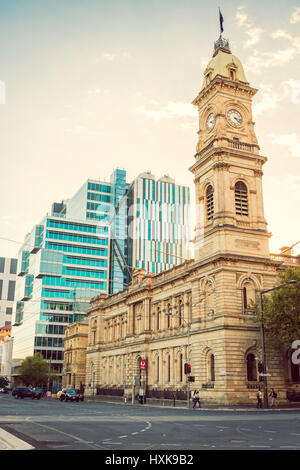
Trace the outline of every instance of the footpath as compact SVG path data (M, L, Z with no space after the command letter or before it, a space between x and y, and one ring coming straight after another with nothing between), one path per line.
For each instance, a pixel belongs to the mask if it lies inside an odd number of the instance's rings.
M196 409L192 410L192 403L190 404L190 410L201 413L201 411L230 412L247 412L268 413L272 413L296 411L300 413L300 404L280 405L274 408L270 407L266 409L257 409L256 406L251 407L247 406L233 406L211 405L202 405L200 409ZM124 405L127 408L133 407L158 408L187 410L187 405L182 402L178 403L175 403L175 406L169 403L151 403L141 404L137 401L133 404L130 402L124 403L124 401L104 399L106 398L99 399L98 397L94 399L86 398L85 402L89 403L114 404ZM0 451L7 450L34 450L34 447L2 429L0 424Z

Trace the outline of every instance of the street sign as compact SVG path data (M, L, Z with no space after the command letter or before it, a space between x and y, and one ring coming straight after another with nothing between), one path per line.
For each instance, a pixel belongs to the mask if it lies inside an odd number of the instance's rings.
M145 370L146 368L146 360L142 359L140 361L140 370Z

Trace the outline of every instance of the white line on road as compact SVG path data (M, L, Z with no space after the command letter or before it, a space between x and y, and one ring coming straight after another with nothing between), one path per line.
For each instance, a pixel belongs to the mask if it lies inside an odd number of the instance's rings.
M272 446L266 446L254 445L250 445L250 447L255 448L269 448Z

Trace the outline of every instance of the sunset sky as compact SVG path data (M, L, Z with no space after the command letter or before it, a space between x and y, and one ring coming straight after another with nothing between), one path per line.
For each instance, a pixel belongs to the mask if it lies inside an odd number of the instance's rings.
M263 178L265 213L269 231L273 233L270 243L271 252L276 252L284 245L290 245L300 240L300 7L296 0L257 1L145 0L0 0L0 79L5 85L5 95L0 106L0 126L1 190L0 205L0 256L16 257L25 235L50 210L52 202L70 198L88 178L107 180L115 168L126 168L128 182L144 171L150 170L157 178L164 174L174 177L177 183L189 185L194 193L193 177L188 168L193 164L197 140L197 114L192 102L201 88L203 71L212 55L214 42L219 36L218 6L224 17L224 37L229 39L232 53L240 58L251 86L260 89L254 99L255 129L262 155L268 157ZM294 253L300 253L300 243Z

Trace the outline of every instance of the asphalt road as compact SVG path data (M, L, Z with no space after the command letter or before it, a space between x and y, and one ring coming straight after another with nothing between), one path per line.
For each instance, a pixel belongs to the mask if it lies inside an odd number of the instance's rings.
M219 411L189 410L181 408L166 408L144 405L129 405L86 402L80 403L62 402L51 398L38 400L24 399L15 399L10 395L0 395L0 428L31 445L35 450L95 450L116 451L147 450L166 451L215 450L300 450L300 411L284 411L264 412L260 410L239 412Z

